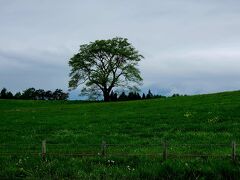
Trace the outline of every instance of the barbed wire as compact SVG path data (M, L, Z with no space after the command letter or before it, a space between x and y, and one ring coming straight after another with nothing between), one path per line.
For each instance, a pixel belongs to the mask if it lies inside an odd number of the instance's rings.
M167 146L170 147L193 146L224 146L228 147L232 145L230 143L228 144L173 144L167 143ZM152 146L161 147L163 143L158 143L160 144L107 144L105 145L109 147L114 146L118 146L141 147L147 147ZM103 144L88 144L70 143L65 143L67 144L61 143L56 144L52 143L47 143L48 146L86 146L84 147L93 146L100 146ZM30 146L41 146L41 144L22 143L3 143L5 144L0 144L0 148L2 146L17 146L21 145L21 146L25 145ZM239 146L240 144L236 144L236 146Z
M226 144L222 143L211 144L209 143L203 144L205 143L200 143L192 144L194 143L177 144L165 142L165 144L161 143L157 144L115 144L107 143L103 141L102 144L90 144L68 143L46 143L48 151L46 152L47 156L80 156L84 157L93 156L117 156L121 157L134 156L143 156L162 157L164 152L158 153L160 152L147 152L143 153L139 152L131 153L133 152L116 152L119 150L124 150L118 147L130 147L130 151L134 147L143 147L141 148L150 147L157 147L162 150L169 148L168 151L173 151L167 154L168 157L179 158L191 158L198 157L202 158L215 157L231 157L231 154L213 154L211 153L207 154L203 152L196 153L190 152L174 153L172 148L185 147L189 148L196 147L223 147L234 148L234 156L237 156L235 146L240 145L234 142L234 146L230 143ZM41 151L41 143L37 144L25 143L7 143L3 144L0 144L0 156L26 155L38 155L40 156L44 154ZM86 152L80 151L76 149L76 147L80 148L86 147L84 148L93 147L100 147L98 148L85 150ZM71 149L70 146L74 146L75 149ZM13 147L18 146L18 149ZM58 149L52 149L56 147ZM37 150L39 147L39 151Z
M80 153L82 152L76 153L67 153L53 152L49 152L48 151L47 156L79 156L86 157L91 156L96 157L109 157L114 156L118 157L137 156L147 156L158 157L162 157L162 153L122 153L110 153L103 156L100 154L102 153ZM169 155L168 153L168 158L180 158L189 157L189 158L193 157L197 157L201 158L206 157L215 157L215 158L219 157L223 157L227 158L232 156L228 154L221 154L223 155L218 154L214 155L215 154L188 154L170 153ZM10 152L0 152L0 156L5 156L22 155L34 155L41 156L41 153L37 152Z

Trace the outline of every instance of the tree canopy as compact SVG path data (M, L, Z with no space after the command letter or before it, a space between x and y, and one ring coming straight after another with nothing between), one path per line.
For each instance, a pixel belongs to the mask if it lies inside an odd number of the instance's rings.
M97 40L88 44L84 44L80 46L80 51L70 59L69 64L71 68L69 86L70 89L75 89L81 84L83 84L82 94L87 95L93 98L102 94L105 102L110 100L110 93L114 87L134 88L136 89L142 82L142 77L140 76L140 72L137 67L139 62L143 57L128 41L126 38L122 38L116 37L116 38L105 40Z
M33 100L67 100L69 95L69 94L64 92L63 90L59 89L57 89L54 91L53 92L49 90L47 91L46 91L42 89L29 88L25 90L21 93L22 92L17 92L14 96L13 94L10 90L9 92L6 88L3 88L0 92L0 99L16 99Z

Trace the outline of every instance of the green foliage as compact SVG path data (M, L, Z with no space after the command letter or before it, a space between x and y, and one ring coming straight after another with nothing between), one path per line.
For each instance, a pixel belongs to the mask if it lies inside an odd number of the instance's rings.
M13 97L13 95L10 91L8 92L6 88L3 88L1 91L0 95L0 99L16 99L33 100L67 100L68 98L68 93L63 92L63 90L59 89L57 89L53 92L49 90L47 91L40 89L36 90L35 88L29 88L23 91L23 93L19 92L17 92Z
M13 95L9 90L8 92L6 88L3 88L0 93L0 99L13 99Z
M148 99L152 98L153 96L152 92L149 90L146 97Z
M0 100L0 144L8 144L8 146L0 146L0 154L4 152L12 153L19 152L19 154L0 157L0 177L7 179L25 178L34 179L102 179L188 179L235 179L239 177L240 167L239 162L232 163L230 159L231 147L231 141L240 142L240 91L208 95L186 96L136 101L101 103L92 103L72 101L48 101ZM109 144L129 144L132 146L112 146L107 148L108 157L81 157L54 155L47 155L47 162L42 162L40 156L27 153L30 152L41 152L41 143L42 139L47 139L47 153L68 153L91 152L96 154L101 151L101 146L89 146L85 144L100 144L103 138ZM167 152L175 154L198 154L229 155L224 158L195 158L189 159L171 158L165 162L162 161L162 142L163 138L170 145ZM111 156L110 153L133 154L141 154L158 153L157 157L147 156ZM182 144L229 144L229 146L179 146ZM159 144L159 146L151 146L151 144ZM237 145L237 155L240 152ZM65 146L56 144L67 144Z
M90 94L89 95L94 97L100 93L97 92L101 91L105 101L109 101L111 97L109 97L111 90L115 87L133 87L141 84L142 80L139 69L137 67L139 61L143 58L134 47L130 44L126 38L120 38L116 37L116 38L105 40L97 40L88 44L81 45L80 48L79 53L76 54L70 59L69 64L71 68L69 87L73 89L77 88L80 84L84 84L85 86L83 90L84 95Z
M3 99L5 99L7 96L7 89L5 88L3 88L0 93L0 97Z
M26 89L24 92L23 90L22 97L24 99L32 99L32 101L35 97L35 90L36 92L35 88L30 88Z

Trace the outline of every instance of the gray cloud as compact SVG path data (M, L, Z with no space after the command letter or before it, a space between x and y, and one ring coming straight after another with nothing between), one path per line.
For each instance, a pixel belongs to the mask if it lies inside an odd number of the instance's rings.
M6 87L16 92L28 87L44 88L49 89L60 88L67 89L68 73L69 73L68 60L78 49L80 44L99 39L111 38L117 36L127 37L138 50L146 57L140 66L144 80L143 90L150 88L157 92L162 92L166 94L177 93L193 94L240 89L240 60L240 20L240 1L234 0L217 0L207 1L183 0L161 1L157 0L143 1L136 0L130 1L113 1L107 0L99 1L95 0L85 1L74 0L67 2L63 0L35 0L13 1L0 1L0 87Z

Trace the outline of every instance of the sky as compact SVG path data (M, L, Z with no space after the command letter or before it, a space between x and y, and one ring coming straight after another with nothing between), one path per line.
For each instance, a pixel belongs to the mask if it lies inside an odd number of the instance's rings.
M129 42L145 57L139 65L144 82L141 88L144 93L150 88L155 93L169 95L174 93L187 94L200 94L236 90L240 90L240 0L150 0L146 1L140 0L90 0L86 1L82 0L20 0L0 0L0 88L5 87L13 92L21 91L30 87L49 89L61 88L67 91L70 71L68 64L69 59L78 51L80 45L100 39L109 39L115 37L121 37L128 38ZM72 99L76 98L80 88L70 94Z

